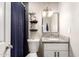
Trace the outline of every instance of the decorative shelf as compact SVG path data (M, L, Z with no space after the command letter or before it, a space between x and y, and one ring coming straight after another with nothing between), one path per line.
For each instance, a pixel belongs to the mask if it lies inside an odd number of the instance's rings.
M35 13L28 13L31 15L35 15Z
M30 21L30 23L37 23L39 21L36 20L32 20L34 21Z
M30 31L39 31L36 29L30 29Z

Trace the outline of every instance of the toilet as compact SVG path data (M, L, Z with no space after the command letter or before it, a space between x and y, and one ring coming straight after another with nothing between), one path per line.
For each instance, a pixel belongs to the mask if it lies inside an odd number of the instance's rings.
M37 54L37 53L39 46L40 39L28 39L27 42L28 40L29 51L30 53L25 57L38 57Z

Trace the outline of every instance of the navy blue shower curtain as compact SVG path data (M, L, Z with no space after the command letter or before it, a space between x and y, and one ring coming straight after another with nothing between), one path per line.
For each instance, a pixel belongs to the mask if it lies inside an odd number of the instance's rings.
M28 2L26 2L26 10L24 12L24 19L25 17L24 22L24 37L23 48L24 48L23 51L23 56L25 56L29 53L27 40L28 38Z
M28 21L25 21L28 20L28 18L27 19L25 18L25 9L24 6L20 2L13 2L11 3L11 43L13 45L13 48L11 49L11 55L12 57L23 57L23 56L27 55L28 51L27 39L28 39ZM27 53L23 52L26 51ZM25 42L26 42L26 45L25 45ZM25 49L27 49L25 50ZM27 27L27 28L26 27ZM26 32L27 31L27 32ZM26 47L25 47L26 46Z

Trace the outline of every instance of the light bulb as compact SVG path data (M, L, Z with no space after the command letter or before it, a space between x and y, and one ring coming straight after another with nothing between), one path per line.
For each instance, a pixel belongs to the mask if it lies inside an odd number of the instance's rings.
M44 16L42 17L46 17L46 12L44 10L42 15Z
M48 17L51 17L53 15L53 11L48 11Z

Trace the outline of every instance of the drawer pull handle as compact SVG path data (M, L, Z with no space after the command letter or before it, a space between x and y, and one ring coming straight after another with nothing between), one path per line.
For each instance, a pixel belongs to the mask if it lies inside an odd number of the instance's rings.
M56 57L56 52L54 52L54 57Z
M59 58L59 52L57 52L58 56Z

